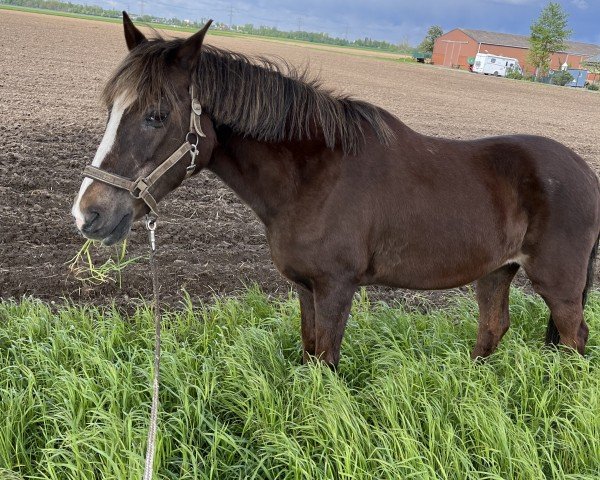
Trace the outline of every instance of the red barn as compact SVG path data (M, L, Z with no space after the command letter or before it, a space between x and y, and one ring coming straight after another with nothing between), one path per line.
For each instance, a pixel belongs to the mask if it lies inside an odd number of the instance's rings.
M527 36L457 28L439 37L435 42L432 59L434 64L457 68L469 69L468 58L475 57L477 53L486 53L518 59L521 66L529 73L534 73L534 68L528 64L527 58L529 50L529 38ZM563 52L555 52L551 58L551 69L558 70L565 62L572 68L583 68L581 63L591 57L600 54L600 46L596 45L577 42L567 42L568 48Z

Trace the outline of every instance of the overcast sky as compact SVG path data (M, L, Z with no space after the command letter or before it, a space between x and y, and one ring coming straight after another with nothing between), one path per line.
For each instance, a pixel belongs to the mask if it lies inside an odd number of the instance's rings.
M144 4L144 12L152 15L196 20L209 17L229 24L230 14L234 24L252 23L256 25L274 26L283 30L294 30L298 29L328 33L333 36L351 39L365 36L394 43L405 41L415 45L421 41L430 25L437 24L447 31L458 27L528 35L531 22L537 17L548 0L345 0L164 0L158 1L146 0ZM557 0L569 14L570 27L573 31L572 40L600 44L600 0ZM142 3L138 0L102 0L87 2L140 13Z

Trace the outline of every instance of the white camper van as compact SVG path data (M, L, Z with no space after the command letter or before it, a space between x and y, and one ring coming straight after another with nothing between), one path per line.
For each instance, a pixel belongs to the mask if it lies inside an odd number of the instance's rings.
M507 75L512 70L517 70L522 73L522 70L517 59L513 58L483 53L477 53L473 66L472 71L476 73L482 73L488 75L502 76L503 77Z

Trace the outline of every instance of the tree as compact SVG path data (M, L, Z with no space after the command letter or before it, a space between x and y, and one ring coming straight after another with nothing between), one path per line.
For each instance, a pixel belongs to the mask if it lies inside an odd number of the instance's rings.
M442 28L436 25L434 25L429 28L426 36L418 47L419 52L426 53L433 53L434 45L436 39L443 35L443 31Z
M530 48L528 59L529 63L536 68L536 79L542 74L546 74L550 66L551 55L556 52L564 51L567 47L566 43L572 32L568 27L568 16L559 3L554 2L550 2L542 11L538 19L531 25Z

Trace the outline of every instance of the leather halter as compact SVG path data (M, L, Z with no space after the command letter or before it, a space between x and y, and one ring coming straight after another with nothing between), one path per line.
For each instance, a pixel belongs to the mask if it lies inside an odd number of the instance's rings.
M200 118L202 111L202 107L194 92L194 86L190 86L191 103L190 126L184 142L180 147L149 174L133 180L105 171L91 165L86 166L83 172L84 176L127 191L135 198L144 201L152 213L157 217L157 203L150 190L163 175L189 152L191 157L191 162L186 171L185 179L189 178L196 170L197 166L195 160L198 153L198 145L200 137L207 137L201 129ZM195 143L191 142L191 137L195 137Z

